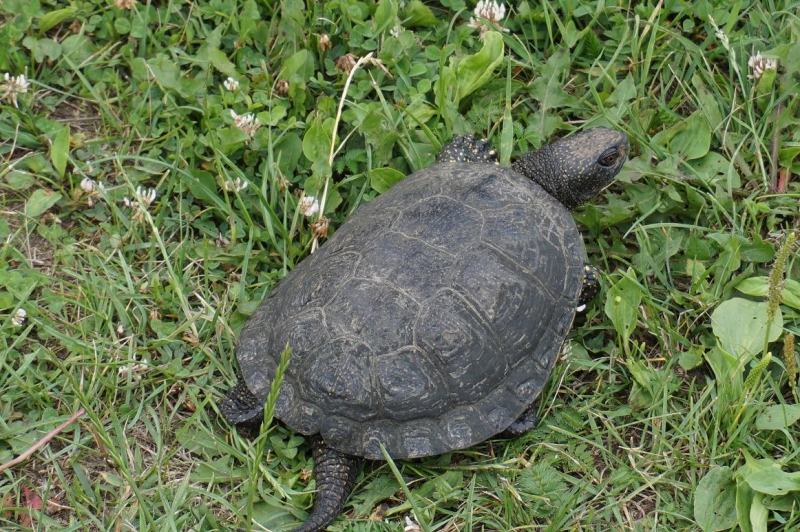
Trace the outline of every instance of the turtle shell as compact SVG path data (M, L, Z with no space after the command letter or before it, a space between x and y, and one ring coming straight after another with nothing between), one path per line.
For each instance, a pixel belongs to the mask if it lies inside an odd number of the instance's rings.
M487 439L508 427L537 398L572 323L581 287L585 251L571 213L534 182L508 168L490 164L440 163L408 176L383 195L360 207L319 250L299 263L266 298L242 329L237 352L244 381L255 397L265 401L283 347L288 343L293 350L274 415L301 434L321 433L327 444L343 452L369 458L383 458L379 443L396 459L429 456L467 447Z

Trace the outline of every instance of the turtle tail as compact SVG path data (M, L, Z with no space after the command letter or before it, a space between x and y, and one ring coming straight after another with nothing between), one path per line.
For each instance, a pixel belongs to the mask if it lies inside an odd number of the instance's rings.
M313 441L312 451L315 469L317 492L312 512L306 522L291 532L318 532L324 530L341 512L348 497L354 486L356 477L362 462L361 458L342 453L326 445L320 436Z

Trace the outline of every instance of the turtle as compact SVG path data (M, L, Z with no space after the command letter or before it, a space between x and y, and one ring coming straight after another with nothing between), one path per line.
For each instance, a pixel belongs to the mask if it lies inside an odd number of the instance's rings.
M311 437L317 492L310 516L295 532L318 532L340 515L364 459L414 459L463 449L499 435L520 435L537 425L535 400L543 388L578 311L599 292L598 271L586 262L581 236L570 211L595 196L612 182L627 158L629 143L624 132L595 126L522 155L508 167L499 165L496 151L484 140L458 135L440 151L436 163L404 178L383 194L359 207L317 251L304 259L274 287L244 325L237 344L238 380L218 406L221 414L233 427L259 424L283 348L288 344L292 353L274 409L275 417L295 431Z

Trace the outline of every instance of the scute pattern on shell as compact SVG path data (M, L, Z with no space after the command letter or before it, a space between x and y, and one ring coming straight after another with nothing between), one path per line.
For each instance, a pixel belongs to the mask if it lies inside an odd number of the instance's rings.
M303 434L321 433L327 443L340 451L369 458L382 458L379 443L396 459L427 456L464 448L489 438L509 426L540 393L573 319L582 281L584 252L578 230L569 212L538 185L510 169L490 164L440 163L407 177L386 193L361 208L313 255L301 262L268 297L242 330L238 352L243 378L254 395L265 400L281 348L289 341L294 349L276 409L276 417Z

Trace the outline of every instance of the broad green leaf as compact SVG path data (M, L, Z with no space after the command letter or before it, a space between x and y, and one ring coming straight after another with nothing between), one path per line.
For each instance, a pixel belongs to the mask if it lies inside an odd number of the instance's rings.
M380 0L375 13L375 25L376 23L375 36L391 28L393 28L397 21L397 12L398 8L396 0Z
M307 130L303 138L303 153L309 161L313 162L322 157L328 157L330 150L332 138L332 127L326 128L324 122L317 116Z
M697 92L697 97L701 104L700 108L703 112L712 130L716 130L723 121L723 116L719 108L718 100L707 88L702 79L699 75L695 74L692 78L692 84Z
M748 278L737 285L736 289L748 295L767 297L769 289L767 277L761 276ZM782 303L794 308L800 311L800 282L793 279L785 279L784 283L784 287L781 293Z
M723 349L728 353L742 359L748 360L763 349L767 330L767 302L756 302L740 298L733 298L720 304L712 314L712 328ZM783 319L779 308L776 313L772 324L769 330L769 341L773 342L779 338L783 325Z
M775 251L771 244L763 241L759 235L755 235L752 242L746 242L742 244L741 249L742 257L745 261L752 262L759 262L764 263L771 262L775 257Z
M38 24L40 32L44 33L61 23L73 17L77 11L77 7L68 7L66 8L60 9L48 12L40 19Z
M678 125L673 128L675 131L669 142L669 146L672 151L687 160L697 159L702 157L709 153L711 137L711 129L708 121L701 111L696 111L685 120L681 121Z
M448 124L452 125L458 112L457 107L457 85L456 76L451 67L445 66L442 70L439 77L434 85L435 102L442 116Z
M491 77L496 67L501 63L504 53L504 46L501 34L495 31L491 31L484 36L483 47L478 53L466 57L459 62L456 71L458 83L458 99L461 100L484 85Z
M274 105L272 109L270 110L258 113L257 116L262 125L277 126L285 117L287 113L287 108L282 105Z
M240 144L249 140L250 136L243 131L235 127L226 127L214 131L219 140L221 148L237 148Z
M298 162L303 152L302 142L299 136L295 133L287 133L274 147L275 158L278 164L278 167L283 174L292 175L296 172Z
M184 181L194 197L195 198L207 204L215 204L224 208L224 205L219 196L222 194L217 192L218 187L213 175L206 171L198 169L194 169L189 172L192 176L182 175L182 180Z
M753 532L767 532L768 512L763 503L764 495L759 493L755 493L753 498L749 516L749 521Z
M298 74L304 81L308 81L314 72L314 64L313 55L307 50L300 50L284 61L282 68L279 74L280 79L288 80L293 74Z
M690 348L689 350L682 352L679 356L679 363L682 368L687 371L692 369L698 366L702 363L703 359L703 355L701 350L696 348Z
M629 72L627 76L620 82L609 97L605 101L606 104L619 104L627 102L635 98L637 90L633 75Z
M403 179L404 175L400 172L391 168L376 168L369 171L370 185L372 188L382 194L391 188L394 184Z
M800 93L800 43L795 43L787 50L786 57L786 62L782 61L782 64L785 68L785 73L784 77L785 81L785 87L782 88L783 92L789 92L796 95L796 94Z
M27 201L25 211L27 216L34 218L40 216L58 202L63 197L60 193L45 189L39 189L34 192Z
M540 103L540 107L544 110L571 105L577 100L564 90L564 80L569 73L570 63L570 56L568 51L564 49L558 49L548 60L541 70L538 77L534 80L531 90L531 96Z
M303 139L303 152L306 157L312 164L312 171L317 175L324 176L330 174L330 167L328 161L331 145L334 120L330 118L324 121L316 117L306 132Z
M773 405L768 407L757 417L755 425L757 430L777 430L787 428L800 420L800 405L794 404Z
M743 479L750 485L752 489L760 493L778 496L784 495L790 492L800 491L800 472L790 473L782 471L779 464L774 463L768 467L763 468L743 476Z
M82 34L74 34L67 37L61 42L63 53L73 64L77 66L81 64L90 57L97 52L97 48L90 38Z
M23 41L24 46L32 51L37 62L43 62L47 59L54 60L58 59L61 55L62 51L62 45L54 40L46 38L38 39L31 37L26 37Z
M740 368L741 364L739 358L726 352L717 346L710 349L704 352L704 356L711 367L716 377L717 383L727 383L732 385L736 383L741 384L741 373Z
M765 69L756 85L756 90L758 100L764 99L771 94L776 79L777 73L777 69Z
M704 532L712 532L726 530L734 526L737 522L736 511L736 486L732 478L732 470L727 467L717 467L709 470L707 474L700 480L694 498L694 515L695 519Z
M205 46L198 54L197 58L206 60L218 70L227 76L233 77L235 78L240 76L235 65L229 60L226 54L216 47Z
M65 173L68 159L70 135L70 129L68 125L65 125L56 135L51 146L50 153L51 161L59 176L63 178Z
M399 484L394 477L384 475L378 477L373 480L362 489L353 497L355 503L354 508L356 516L367 516L377 503L394 495L400 488Z
M10 189L18 191L29 187L36 181L33 175L29 173L15 170L11 170L4 178L7 185Z
M734 165L722 155L716 152L709 152L691 164L697 177L710 184L721 182L726 188L729 184L731 188L737 189L741 187L741 178Z
M794 508L800 507L800 493L795 492L782 496L767 496L762 500L765 507L771 510L786 512L790 511Z
M180 92L180 86L179 79L181 75L178 65L167 56L163 54L160 54L148 60L147 64L149 75L155 78L156 82L164 88L172 89Z
M430 8L424 4L421 0L411 0L403 11L403 25L408 28L422 27L426 27L435 25L439 22Z
M612 321L616 330L626 342L635 328L639 313L639 306L642 296L640 288L636 280L635 272L630 267L625 276L610 289L606 297L605 308L605 313Z
M299 513L300 517L295 517L287 508L286 504L276 500L268 500L270 499L257 502L253 505L252 520L259 525L256 529L267 530L288 530L295 527L290 527L287 525L297 525L298 521L305 521L304 515ZM244 500L237 503L246 507L248 500Z
M119 34L126 35L131 32L132 25L129 19L120 17L114 20L114 28Z
M736 508L737 520L742 532L753 532L752 526L750 524L750 513L755 493L745 481L738 481L736 488Z

